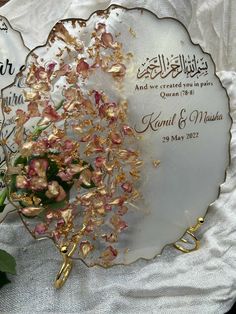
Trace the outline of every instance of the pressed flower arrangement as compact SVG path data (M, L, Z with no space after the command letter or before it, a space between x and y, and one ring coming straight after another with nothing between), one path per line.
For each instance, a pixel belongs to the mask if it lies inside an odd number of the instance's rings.
M4 200L6 196L18 214L24 225L34 238L50 238L63 256L70 259L77 258L82 259L89 265L98 264L105 267L110 266L119 254L117 244L121 233L129 227L124 217L140 196L138 185L142 163L137 146L137 138L128 121L128 103L121 95L123 81L126 74L126 63L131 62L132 54L123 52L121 43L114 39L114 34L107 31L106 23L97 23L90 37L90 44L86 47L83 42L71 34L66 27L69 22L58 22L50 35L46 46L37 49L29 55L25 69L16 78L25 84L23 89L25 106L13 112L16 116L14 134L11 139L17 146L17 152L13 154L9 150L9 143L3 139L2 143L6 160L5 184L6 188L2 194L2 209L4 209ZM106 75L116 86L116 95L110 96L103 90L89 85L89 80L95 76ZM55 41L59 43L54 50L55 59L47 60L40 56L40 52L51 49ZM4 119L13 114L12 109L3 102ZM55 89L60 97L58 102L52 98L52 93ZM55 285L61 287L62 281ZM2 124L2 135L5 130ZM78 22L72 21L72 25Z

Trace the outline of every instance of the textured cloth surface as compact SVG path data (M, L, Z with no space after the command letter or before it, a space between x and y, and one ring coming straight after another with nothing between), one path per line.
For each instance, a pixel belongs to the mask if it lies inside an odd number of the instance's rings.
M18 276L12 277L12 284L5 286L0 292L0 313L7 313L134 313L224 313L231 307L236 297L236 184L236 127L234 121L232 129L231 156L232 161L227 173L227 177L219 199L211 207L206 217L206 221L201 230L201 247L198 251L185 255L172 248L166 248L161 256L151 261L139 261L129 266L117 266L107 270L97 267L88 269L80 261L74 265L70 278L59 292L52 287L52 281L61 263L61 259L49 241L34 242L13 215L0 228L0 247L7 250L16 257ZM218 73L229 94L232 119L236 122L236 30L234 17L236 13L235 1L225 0L122 0L114 2L129 7L142 6L151 10L161 17L172 16L183 22L189 31L194 42L200 44L204 50L211 53L216 64ZM8 18L13 27L21 31L26 44L30 49L44 43L52 26L61 18L74 17L86 18L95 10L105 8L112 2L100 0L20 0L12 0L0 9L0 13Z

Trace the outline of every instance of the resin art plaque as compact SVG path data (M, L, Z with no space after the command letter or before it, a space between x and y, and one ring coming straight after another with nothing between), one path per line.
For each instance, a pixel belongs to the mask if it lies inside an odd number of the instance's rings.
M129 264L140 258L150 259L161 253L165 246L180 239L191 225L189 236L203 220L209 205L218 198L220 185L225 181L225 172L229 162L229 150L231 121L227 94L215 72L215 66L209 54L203 52L200 46L193 44L184 26L176 20L169 18L161 19L143 8L127 9L112 5L108 10L95 12L88 20L72 19L59 21L52 30L45 45L34 49L28 55L24 68L17 74L14 84L3 89L2 96L6 101L13 94L21 95L22 103L14 106L3 100L4 122L2 128L2 138L6 167L5 183L9 202L18 213L26 228L36 239L50 238L63 256L64 262L56 280L57 288L63 284L71 268L73 259L80 259L88 266L98 265L106 267L117 264ZM10 136L3 136L10 125Z

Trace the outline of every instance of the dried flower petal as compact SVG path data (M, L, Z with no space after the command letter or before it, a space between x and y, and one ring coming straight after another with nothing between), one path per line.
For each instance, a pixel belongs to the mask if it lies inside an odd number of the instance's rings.
M125 221L121 219L121 217L117 215L113 215L110 220L111 223L114 227L117 232L121 232L124 229L128 227L128 226Z
M111 140L113 144L118 144L118 145L122 143L122 139L120 135L119 134L115 132L111 132L110 135Z
M58 113L55 108L48 104L47 104L42 113L42 117L47 118L49 121L54 122L61 120L61 116Z
M123 127L123 131L125 135L131 136L134 135L133 129L127 125L124 125Z
M105 264L108 263L108 264L114 260L117 256L118 255L118 251L114 248L111 246L109 246L102 252L101 257L102 259Z
M130 182L126 182L121 185L121 186L124 191L128 193L131 193L133 189L133 187L131 183Z
M103 43L105 47L112 47L113 41L113 37L111 33L108 33L104 32L101 36L102 43Z
M98 168L102 168L100 167L104 166L105 162L106 162L106 158L102 157L96 157L95 162L95 166Z
M108 71L108 73L111 73L115 75L116 76L124 76L126 72L126 68L124 64L116 63L115 65L114 63Z
M80 250L84 258L86 258L89 253L94 249L94 246L88 241L82 241L80 244Z
M83 79L84 78L88 77L89 68L89 64L82 59L82 61L81 59L77 65L76 69L78 73L82 75Z
M37 216L41 211L42 213L43 208L39 207L27 207L22 209L21 208L21 213L26 216L29 217L33 217Z
M118 238L118 235L115 233L109 233L111 234L106 234L101 237L107 242L113 243L117 242Z

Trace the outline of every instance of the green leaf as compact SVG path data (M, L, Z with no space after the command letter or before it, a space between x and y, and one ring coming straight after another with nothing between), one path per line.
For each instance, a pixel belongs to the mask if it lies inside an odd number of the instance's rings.
M4 211L6 204L2 204L1 206L0 204L0 213Z
M6 273L0 271L0 289L5 285L9 283L10 283L10 281L7 277Z
M0 271L2 272L6 272L14 275L15 273L16 275L16 263L14 257L13 257L8 253L5 251L0 249Z

